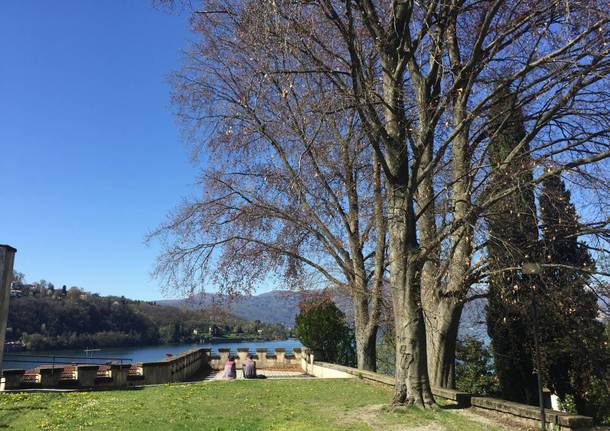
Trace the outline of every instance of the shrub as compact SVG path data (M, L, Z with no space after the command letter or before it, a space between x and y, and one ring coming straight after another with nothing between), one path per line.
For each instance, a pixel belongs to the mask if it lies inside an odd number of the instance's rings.
M458 341L456 352L456 389L480 395L490 395L496 393L499 389L497 378L494 371L493 360L491 354L481 341L474 337L468 337Z
M299 305L300 311L295 320L295 334L303 344L312 350L315 358L322 361L336 363L349 366L355 366L355 342L352 330L346 323L344 315L326 294L303 302Z

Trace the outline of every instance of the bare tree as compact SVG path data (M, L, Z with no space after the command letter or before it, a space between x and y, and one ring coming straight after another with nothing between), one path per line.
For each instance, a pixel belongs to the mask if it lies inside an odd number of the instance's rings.
M164 239L165 247L156 270L175 286L202 286L207 278L229 293L250 292L258 285L269 281L269 273L275 272L292 289L321 284L337 287L350 295L353 304L359 368L375 370L377 329L382 307L381 297L385 267L385 233L384 194L380 166L361 131L357 113L335 93L324 75L313 78L297 73L275 73L279 66L288 69L293 61L289 50L275 50L280 41L274 20L256 6L223 3L195 15L193 25L202 38L188 52L184 68L174 76L174 99L193 143L205 152L206 166L200 177L205 196L185 204L153 235Z
M548 174L542 167L553 173L567 170L595 179L599 185L608 184L591 170L608 157L608 114L607 93L608 49L608 17L602 2L526 1L513 2L499 1L476 2L458 1L338 1L322 0L308 2L266 2L267 10L286 23L285 44L299 54L299 73L326 74L340 94L352 96L364 128L384 170L387 186L390 281L393 298L397 341L396 403L432 404L428 381L424 320L427 324L433 382L438 385L451 385L455 339L461 311L471 285L485 276L486 261L479 259L485 244L477 241L484 211L511 192L510 188L490 195L482 193L489 178L486 146L502 124L493 131L486 115L498 90L494 83L502 75L520 95L519 105L526 113L527 132L514 151L500 165L509 167L511 159L527 145L534 161L532 185L539 184ZM290 72L281 66L277 72Z
M355 122L372 150L359 152L371 173L378 164L385 179L389 269L396 337L396 385L394 402L427 406L434 402L429 385L452 385L455 339L463 305L469 298L470 287L490 275L485 256L484 213L515 190L515 186L489 193L490 169L487 153L489 142L503 128L503 121L489 121L500 76L519 97L513 106L524 113L525 134L494 171L498 173L515 165L511 161L525 151L532 161L530 186L535 187L548 176L567 171L579 180L579 186L594 192L607 189L607 159L610 154L608 93L609 51L609 19L604 2L588 0L568 2L561 0L478 1L452 0L413 1L407 0L315 0L307 1L269 0L263 1L205 2L195 14L212 21L226 19L235 24L236 33L225 34L221 22L209 35L201 62L207 66L208 50L217 48L215 77L231 84L239 82L239 91L222 95L239 102L246 112L257 114L245 122L238 114L239 140L269 143L275 152L289 144L281 165L290 184L297 177L300 190L306 176L292 173L305 148L327 149L328 113L336 113L340 119L357 112ZM294 97L294 105L310 104L310 98L301 89L339 101L339 107L305 110L309 122L324 122L322 135L304 134L305 141L289 128L291 117L271 103ZM591 235L607 233L607 214L585 223ZM298 194L294 210L309 216L306 199L312 190L325 190L323 185ZM342 217L338 205L330 206L324 221ZM254 62L265 66L257 72L243 67ZM342 268L341 251L335 251L332 261ZM272 89L257 93L269 81ZM233 145L216 146L226 152ZM244 247L231 248L236 255ZM312 92L313 82L322 85ZM334 269L323 267L330 276ZM298 238L296 230L289 237Z

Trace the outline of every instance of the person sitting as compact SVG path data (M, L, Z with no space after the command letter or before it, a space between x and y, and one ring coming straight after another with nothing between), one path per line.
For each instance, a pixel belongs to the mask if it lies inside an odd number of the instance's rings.
M226 379L236 379L236 366L234 358L230 355L224 366L224 371L223 378Z
M242 365L243 378L247 379L256 379L257 377L256 367L256 363L253 359L253 355L248 355L248 356L244 361Z

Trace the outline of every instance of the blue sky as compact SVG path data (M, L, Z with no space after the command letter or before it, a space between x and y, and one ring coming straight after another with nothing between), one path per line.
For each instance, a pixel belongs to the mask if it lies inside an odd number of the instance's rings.
M161 298L159 283L149 277L158 248L143 245L145 234L163 221L168 211L184 196L194 193L195 168L189 159L170 105L167 75L180 64L180 51L193 36L189 33L186 14L169 14L153 8L151 0L138 0L101 2L92 0L60 1L7 0L0 2L0 164L0 241L18 248L15 269L25 273L28 281L45 279L57 285L78 286L90 291L142 299Z

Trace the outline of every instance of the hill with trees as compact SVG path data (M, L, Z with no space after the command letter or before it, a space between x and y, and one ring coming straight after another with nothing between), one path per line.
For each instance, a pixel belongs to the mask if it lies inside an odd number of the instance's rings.
M164 306L151 302L128 299L124 297L104 296L88 292L76 287L56 289L53 284L43 281L26 285L21 274L17 274L13 285L9 310L7 341L20 342L27 350L40 350L70 348L130 346L185 342L213 341L227 339L284 339L290 334L282 325L251 321L240 318L218 307L210 306L200 310Z
M245 295L234 297L217 293L203 293L188 299L169 299L156 301L158 305L186 307L193 310L204 309L211 307L220 308L233 315L246 320L258 320L272 324L279 324L289 327L294 326L296 316L299 312L299 304L303 299L321 292L317 290L310 290L301 292L274 290L256 295ZM353 313L350 299L343 293L336 289L329 289L332 293L333 300L350 321L353 317Z

